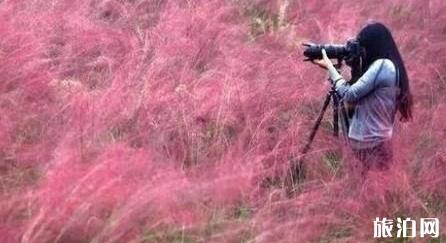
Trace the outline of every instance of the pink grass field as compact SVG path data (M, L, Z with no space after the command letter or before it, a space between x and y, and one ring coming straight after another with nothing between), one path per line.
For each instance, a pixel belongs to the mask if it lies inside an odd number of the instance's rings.
M0 4L0 243L174 242L373 242L373 220L378 217L440 218L440 238L389 239L385 242L446 242L446 1L436 0L330 0L83 0L2 0ZM303 60L301 43L308 40L324 43L343 43L358 32L369 19L383 22L391 29L405 61L415 102L413 122L396 124L394 146L395 160L390 172L371 172L360 187L353 179L355 165L342 141L331 136L331 115L327 115L309 153L305 158L306 178L297 194L289 198L281 181L285 177L290 161L298 155L329 87L325 71Z

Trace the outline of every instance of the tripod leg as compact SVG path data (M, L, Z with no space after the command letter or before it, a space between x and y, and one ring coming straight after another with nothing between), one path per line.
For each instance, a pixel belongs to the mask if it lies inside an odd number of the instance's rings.
M324 102L322 108L314 125L312 128L307 144L304 147L302 151L302 155L303 154L307 153L315 136L323 118L325 112L330 102L332 94L330 93L328 93Z
M343 134L346 139L348 136L349 125L348 114L345 106L343 105L341 105L341 112L343 113L341 113L343 121Z
M305 173L302 158L302 156L297 159L292 159L290 162L290 172L286 179L285 183L287 188L288 193L291 194L295 191L295 186L300 182L305 179ZM312 128L308 141L301 152L301 155L304 155L307 153L316 134L322 120L325 112L330 102L332 94L328 93L324 102L322 108L314 125Z
M332 92L333 100L333 135L336 137L338 137L339 131L339 98L335 92L337 91L330 91Z

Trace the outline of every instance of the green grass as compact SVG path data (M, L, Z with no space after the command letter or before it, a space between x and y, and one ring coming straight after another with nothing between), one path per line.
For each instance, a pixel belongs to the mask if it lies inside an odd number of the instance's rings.
M245 205L241 204L242 205L236 206L233 210L233 217L238 220L243 221L244 221L250 218L253 212L252 213L252 209Z
M431 243L446 243L446 235L442 234L444 235L441 235L437 238L433 238L428 242Z
M353 232L353 230L351 227L347 226L339 226L333 228L325 235L316 242L320 243L324 243L335 242L336 240L340 240L344 238L347 238L351 236Z
M281 12L272 14L262 9L255 8L247 9L245 14L250 18L250 32L249 34L252 40L254 40L258 37L265 34L275 32L289 25L285 20L285 9ZM285 7L287 6L282 6Z
M427 197L425 204L426 207L430 210L436 215L440 214L444 214L446 211L446 198L445 198L439 193L433 192L435 193L433 193Z
M138 242L147 243L155 242L164 243L192 243L199 242L195 237L187 233L183 230L179 229L167 229L169 230L153 231L149 231L144 233L138 241Z
M337 175L341 167L342 163L342 155L340 151L338 150L333 150L325 153L322 159L324 164L326 165L332 175Z

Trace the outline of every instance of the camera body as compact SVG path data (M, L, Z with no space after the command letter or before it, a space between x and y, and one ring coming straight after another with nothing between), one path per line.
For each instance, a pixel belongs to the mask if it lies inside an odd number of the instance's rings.
M307 47L303 54L307 57L306 61L311 61L315 59L322 59L322 49L325 49L327 56L331 59L345 60L347 64L352 63L362 55L362 49L359 43L356 39L349 39L345 45L339 44L324 44L306 43L303 45Z

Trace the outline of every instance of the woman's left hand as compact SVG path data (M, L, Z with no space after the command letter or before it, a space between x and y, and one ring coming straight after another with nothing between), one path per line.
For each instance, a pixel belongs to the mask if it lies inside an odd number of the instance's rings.
M329 66L333 66L333 64L329 58L328 57L326 53L325 49L322 49L322 59L313 60L312 62L315 64L316 64L325 69L328 69Z

